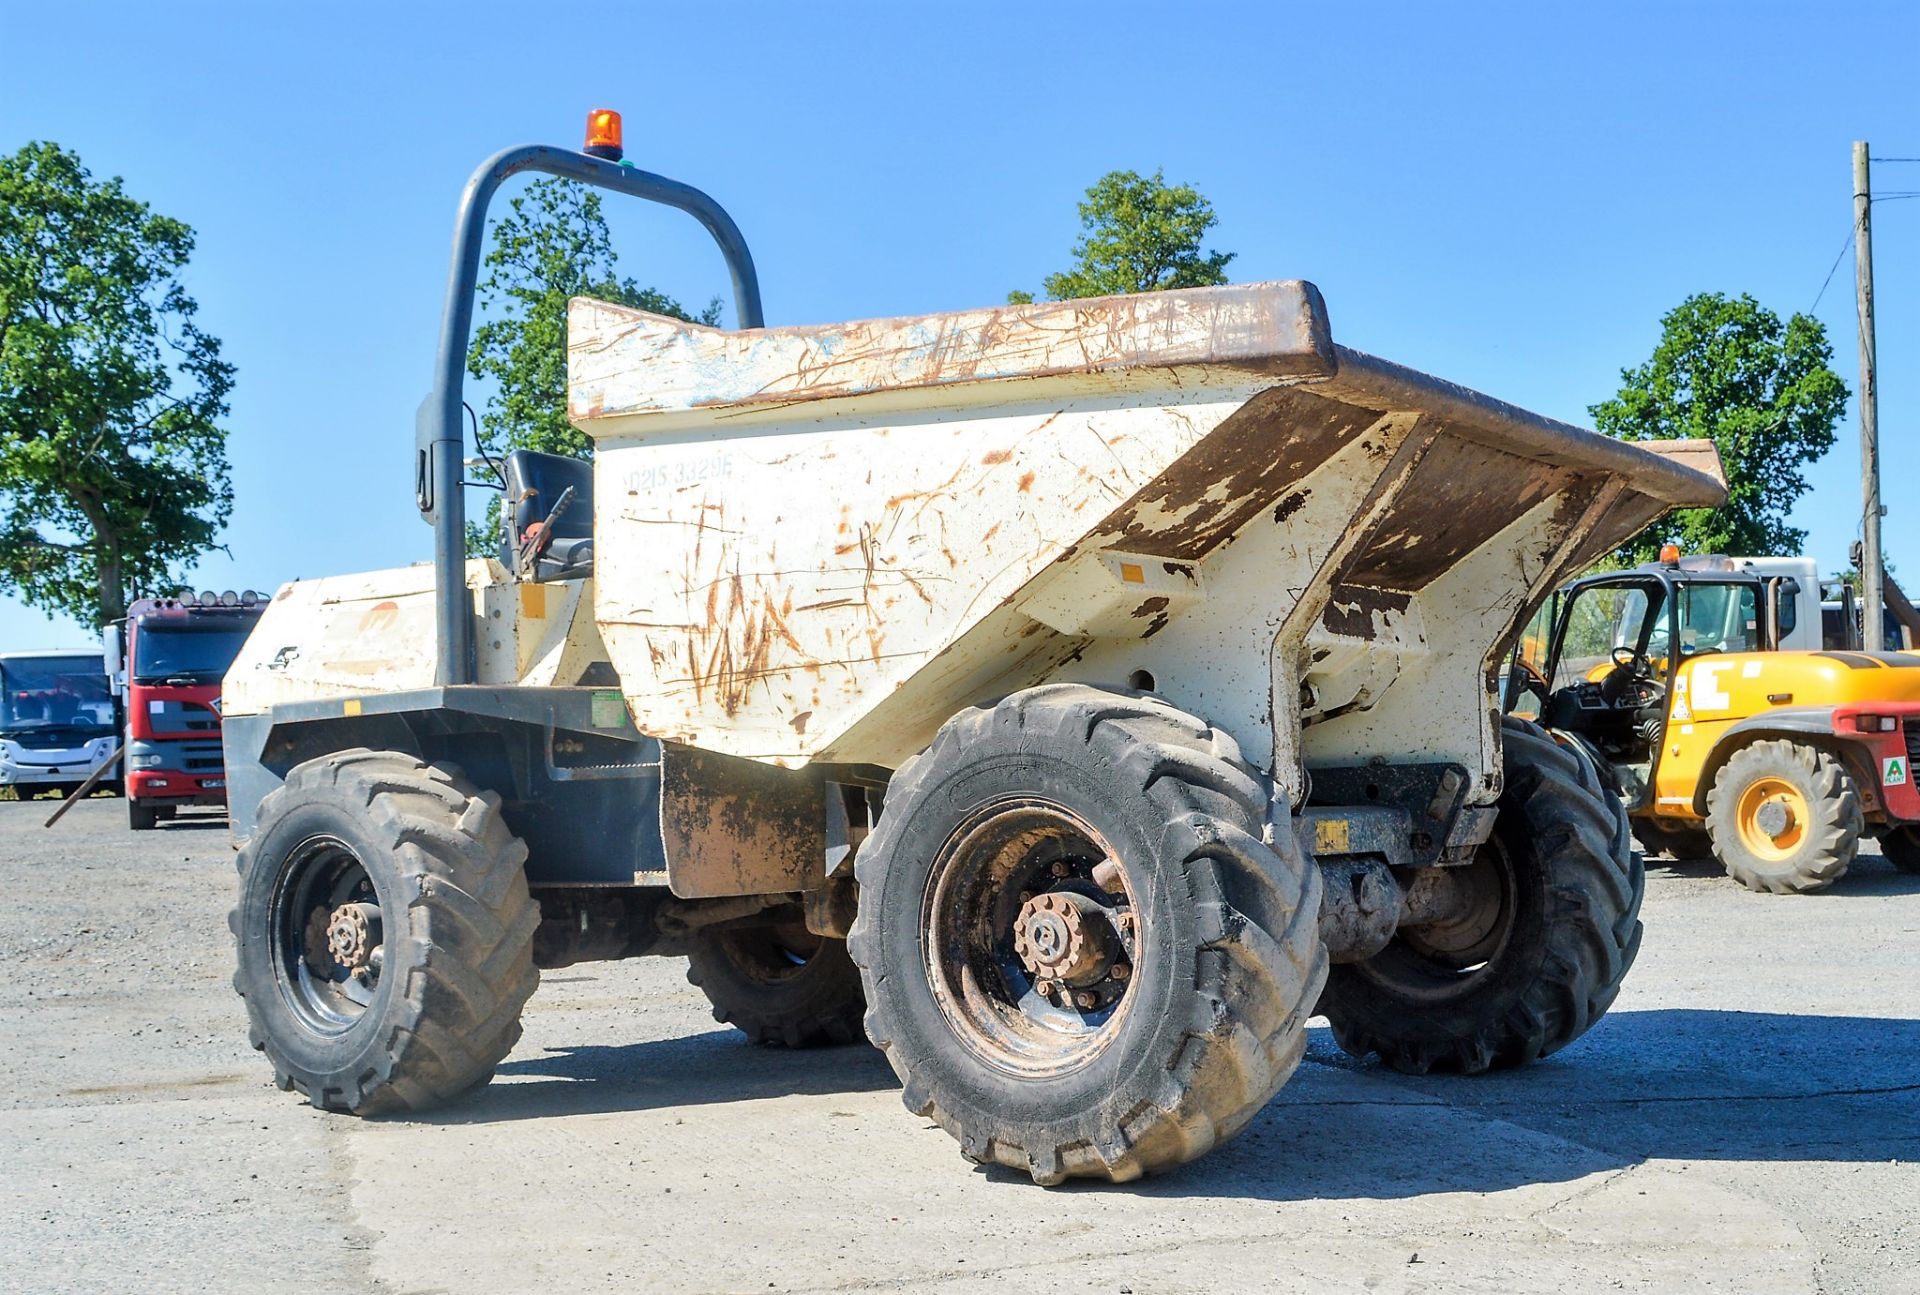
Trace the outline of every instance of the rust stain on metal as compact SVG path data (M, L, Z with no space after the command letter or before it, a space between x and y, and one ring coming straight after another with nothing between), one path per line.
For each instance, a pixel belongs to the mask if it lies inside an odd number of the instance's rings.
M1036 478L1036 474L1031 470L1022 474L1018 482L1018 490L1023 493L1029 492Z
M1168 611L1171 600L1165 596L1153 596L1143 601L1131 614L1135 618L1149 619L1149 625L1141 636L1143 640L1152 637L1168 624L1170 617Z
M1524 458L1455 437L1440 437L1428 451L1409 482L1342 575L1354 584L1417 592L1492 538L1499 530L1569 484L1575 474L1548 463Z
M1376 614L1383 615L1403 613L1411 603L1410 595L1394 591L1340 583L1332 589L1323 618L1324 627L1331 633L1372 641L1377 635Z
M809 776L751 761L667 743L662 752L661 829L671 891L683 899L792 892L803 890L823 863L826 845L819 785Z
M1116 547L1158 557L1188 560L1201 559L1345 445L1379 421L1383 411L1334 401L1292 388L1276 388L1257 394L1117 510L1102 524L1102 534L1112 536Z
M982 456L980 462L984 465L994 465L1009 462L1013 453L1009 450L1002 449L988 452Z
M1285 496L1274 509L1273 521L1280 525L1306 505L1312 493L1310 489L1299 489Z

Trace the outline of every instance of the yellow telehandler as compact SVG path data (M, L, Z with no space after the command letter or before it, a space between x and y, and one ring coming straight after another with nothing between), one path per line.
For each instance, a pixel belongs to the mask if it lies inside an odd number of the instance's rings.
M1541 609L1517 646L1506 699L1509 708L1579 742L1599 761L1626 804L1635 835L1648 852L1683 858L1714 856L1736 880L1756 891L1787 893L1823 890L1847 871L1863 836L1876 835L1887 858L1903 871L1920 871L1920 801L1909 763L1920 750L1920 655L1890 651L1824 650L1814 563L1804 558L1681 557L1670 547L1655 564L1573 580Z

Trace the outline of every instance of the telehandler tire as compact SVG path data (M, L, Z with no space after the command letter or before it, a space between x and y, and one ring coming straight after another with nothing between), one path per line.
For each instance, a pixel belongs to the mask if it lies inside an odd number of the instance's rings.
M1504 722L1505 783L1492 836L1467 868L1485 902L1470 917L1431 927L1404 927L1384 950L1367 961L1334 966L1320 1006L1340 1047L1358 1058L1374 1053L1395 1070L1416 1074L1438 1071L1473 1073L1525 1064L1564 1048L1591 1027L1611 1005L1640 945L1644 873L1621 802L1605 789L1591 759L1577 748L1557 743L1540 727L1510 715Z
M1815 892L1829 887L1843 875L1854 860L1865 827L1858 789L1841 760L1831 753L1787 739L1760 740L1735 752L1718 771L1708 796L1707 822L1716 855L1731 877L1751 890L1778 894Z
M1647 854L1664 854L1677 861L1688 861L1713 858L1713 846L1709 834L1703 829L1672 826L1642 818L1632 820L1632 833Z
M948 1129L969 1161L1018 1169L1046 1186L1077 1176L1126 1181L1189 1161L1244 1127L1296 1068L1305 1048L1305 1020L1327 974L1318 928L1321 878L1284 830L1263 844L1269 790L1227 735L1149 695L1070 684L1039 686L959 714L893 776L881 820L855 858L861 901L848 946L867 986L867 1032L902 1079L906 1107Z
M1913 826L1901 826L1886 830L1879 838L1884 857L1900 872L1910 874L1920 874L1920 829Z
M233 985L246 1002L253 1046L267 1054L280 1088L299 1090L315 1107L358 1114L428 1110L488 1080L520 1036L520 1012L539 981L531 954L539 913L524 879L525 845L505 827L497 794L474 787L457 769L397 753L354 749L303 762L261 802L256 831L239 855L239 900L229 919L239 959Z
M845 941L811 934L801 922L788 924L717 928L700 932L689 955L688 981L705 992L717 1021L735 1026L753 1042L799 1048L852 1043L860 1039L865 1000L859 973L848 954Z

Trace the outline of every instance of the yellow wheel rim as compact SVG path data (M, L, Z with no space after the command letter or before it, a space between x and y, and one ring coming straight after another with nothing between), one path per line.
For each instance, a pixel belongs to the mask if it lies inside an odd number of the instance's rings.
M1810 805L1802 791L1786 780L1774 777L1764 777L1752 782L1740 795L1736 818L1742 844L1757 857L1771 861L1782 861L1795 855L1804 840L1810 825Z

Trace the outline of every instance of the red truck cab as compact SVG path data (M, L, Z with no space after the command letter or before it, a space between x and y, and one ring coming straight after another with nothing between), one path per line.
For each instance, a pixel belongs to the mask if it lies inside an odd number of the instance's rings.
M207 593L195 598L142 599L130 607L124 630L124 661L118 674L124 694L126 724L124 784L131 829L148 830L183 806L225 806L226 786L220 715L221 685L227 670L262 613L265 601L249 590L244 595Z

